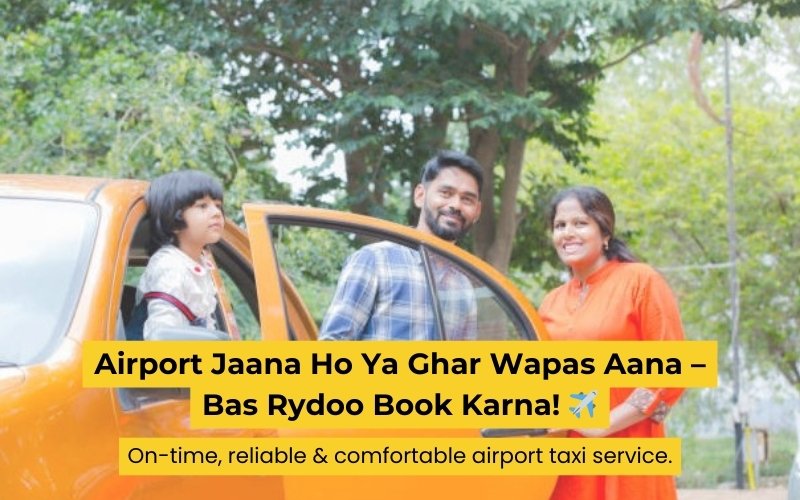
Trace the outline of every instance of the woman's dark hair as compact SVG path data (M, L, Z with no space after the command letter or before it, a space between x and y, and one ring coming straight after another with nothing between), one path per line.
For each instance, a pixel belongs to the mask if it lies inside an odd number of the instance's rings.
M549 228L552 232L558 205L565 200L573 198L577 200L585 213L589 216L598 224L602 235L609 238L607 248L603 248L606 259L624 262L637 262L638 260L623 241L614 236L615 222L615 214L613 206L609 198L600 190L591 186L578 186L565 189L557 193L551 200L548 217Z
M186 228L186 224L183 218L183 210L193 205L195 201L208 196L215 200L223 201L223 192L222 187L218 181L206 173L192 170L182 170L169 173L158 177L152 181L145 195L149 217L151 245L151 253L166 244L177 244L175 232Z
M478 185L478 190L479 196L482 189L483 181L483 170L479 163L472 157L456 151L446 150L439 151L439 152L425 164L421 178L421 182L425 184L436 179L442 169L454 167L460 168L464 170L473 177Z

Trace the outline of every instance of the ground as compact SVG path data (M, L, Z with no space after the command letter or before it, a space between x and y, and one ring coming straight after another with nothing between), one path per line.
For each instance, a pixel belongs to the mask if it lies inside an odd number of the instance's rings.
M788 489L784 486L778 486L776 487L761 488L754 490L714 489L678 489L678 500L788 500Z

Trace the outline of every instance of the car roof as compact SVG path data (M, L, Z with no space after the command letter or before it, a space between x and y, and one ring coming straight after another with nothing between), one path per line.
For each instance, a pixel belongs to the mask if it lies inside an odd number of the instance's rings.
M99 192L109 187L118 195L126 192L140 196L147 183L139 180L55 175L15 174L2 174L0 178L0 196L29 197L55 199L94 201Z

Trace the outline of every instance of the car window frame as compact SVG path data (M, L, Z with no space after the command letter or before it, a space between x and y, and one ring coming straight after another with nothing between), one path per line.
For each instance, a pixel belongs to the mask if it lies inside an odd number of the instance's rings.
M532 315L522 307L518 299L512 296L508 289L513 287L511 283L502 284L468 260L478 258L457 247L448 248L446 242L426 241L424 236L416 238L410 234L401 234L418 231L392 223L363 216L315 208L305 207L249 203L243 206L257 280L266 281L258 284L260 293L263 285L265 294L278 293L281 299L281 307L283 311L282 327L289 331L287 307L282 286L279 282L280 267L272 238L272 227L278 225L311 227L345 232L397 243L421 252L432 251L450 260L476 277L498 297L523 338L534 341L547 337L544 328L534 309ZM276 318L277 314L273 310L269 318L261 318L263 337L271 334L263 329L265 322ZM429 263L426 267L426 279L434 294L436 289L431 280ZM284 338L292 339L290 333L284 333ZM281 338L273 332L271 338ZM392 225L401 229L394 231ZM467 257L463 257L457 253L464 253ZM378 226L391 226L386 228Z
M143 198L138 198L131 204L125 215L125 220L121 227L121 232L116 254L118 259L111 285L113 290L110 302L108 328L105 339L129 341L124 337L124 325L122 321L121 306L122 292L129 267L143 267L131 265L131 259L142 258L133 254L134 245L142 243L136 240L136 234L141 224L147 224L147 214L146 205ZM190 395L187 388L114 388L117 409L124 413L146 411L150 406L168 403L185 405ZM213 263L218 269L214 273L221 273L222 268L241 291L240 280L252 282L248 290L255 294L257 287L252 262L231 243L222 240L211 248ZM218 311L224 312L218 320L222 329L236 341L240 340L238 332L235 336L222 300L229 300L226 291L217 289ZM248 299L247 294L243 293L247 301L247 307L252 307L251 303L256 303L258 299ZM231 274L227 267L228 263L236 267L237 271ZM223 278L219 275L214 277L215 283ZM216 258L221 255L222 267ZM257 321L259 316L254 312Z

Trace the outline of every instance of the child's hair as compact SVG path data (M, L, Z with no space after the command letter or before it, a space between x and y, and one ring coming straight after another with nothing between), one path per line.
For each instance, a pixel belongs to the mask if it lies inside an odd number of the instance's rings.
M145 195L145 200L148 206L151 243L151 252L155 251L162 246L168 244L178 244L175 232L186 228L186 224L183 218L183 210L193 205L196 200L208 196L215 200L223 201L223 190L219 182L208 174L199 171L189 170L182 170L169 173L158 177L152 181Z

